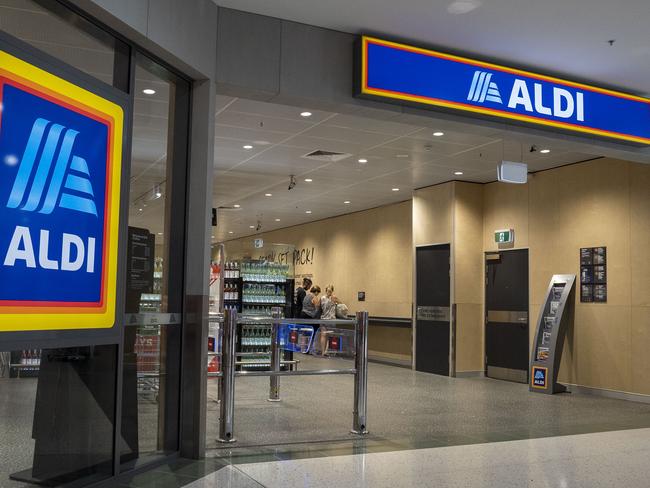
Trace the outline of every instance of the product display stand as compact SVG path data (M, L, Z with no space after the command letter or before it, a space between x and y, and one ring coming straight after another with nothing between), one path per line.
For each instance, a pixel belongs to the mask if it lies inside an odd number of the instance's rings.
M566 387L557 382L559 367L567 329L569 325L573 320L575 293L575 275L553 275L546 294L546 298L538 320L531 358L530 367L530 391L549 394L559 393L566 391Z

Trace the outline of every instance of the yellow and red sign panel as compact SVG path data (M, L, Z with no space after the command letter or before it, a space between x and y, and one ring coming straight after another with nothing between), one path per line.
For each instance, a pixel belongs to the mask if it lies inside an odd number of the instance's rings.
M124 111L120 105L0 50L0 332L19 331L111 328L115 321L115 309Z

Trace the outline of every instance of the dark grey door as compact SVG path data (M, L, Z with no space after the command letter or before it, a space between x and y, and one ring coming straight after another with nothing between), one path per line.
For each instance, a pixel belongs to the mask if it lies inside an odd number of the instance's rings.
M439 245L416 248L416 369L420 371L449 376L450 312L450 245Z
M485 355L486 375L495 378L527 383L528 375L529 340L529 318L528 303L529 299L528 280L528 250L511 250L486 254L486 283L485 294L486 300L485 329Z

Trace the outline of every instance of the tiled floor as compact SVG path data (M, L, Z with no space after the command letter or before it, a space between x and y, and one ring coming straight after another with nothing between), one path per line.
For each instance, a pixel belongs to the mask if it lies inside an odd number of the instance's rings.
M526 385L481 378L447 378L379 364L371 364L369 374L369 435L361 438L348 434L352 421L352 377L342 376L281 378L281 403L267 403L268 377L236 378L235 435L239 441L234 445L217 445L218 408L215 382L209 385L208 424L208 459L196 462L180 460L133 477L122 485L135 488L200 487L224 487L295 486L319 486L315 472L333 470L330 486L365 486L382 486L375 471L392 462L396 470L408 470L402 476L411 483L419 466L444 458L449 474L457 468L454 459L510 449L513 457L519 450L529 452L530 458L516 458L516 464L529 463L530 482L503 469L503 483L492 486L583 486L578 484L564 484L540 474L546 465L536 458L546 449L564 445L560 436L650 428L650 405L576 394L566 394L550 396L529 393ZM0 437L18 448L0 451L0 475L29 466L33 444L30 437L32 384L11 382L0 386ZM141 402L141 429L156 432L156 410ZM301 369L351 366L343 360L328 361L302 357ZM441 486L477 486L459 470L445 479L435 478ZM648 430L639 430L641 439L631 430L631 442L641 450L646 449L641 440ZM585 452L583 444L569 444L565 446L581 458ZM574 472L574 482L582 475L579 458L575 458ZM354 480L338 478L339 470L354 473ZM22 486L1 478L0 488ZM417 464L408 468L404 460L418 459ZM290 478L289 471L302 474L299 480ZM604 449L599 455L607 459L610 452ZM412 486L395 480L393 486ZM499 458L489 458L490 463L500 464ZM455 485L457 477L468 484ZM14 388L28 388L22 393ZM443 476L437 471L430 476ZM643 466L630 467L642 471Z
M630 430L479 444L387 452L332 456L223 466L214 460L178 466L166 466L137 477L123 487L142 488L336 488L358 487L379 488L411 487L462 488L600 488L608 487L643 488L649 487L650 467L647 461L650 455L650 429ZM214 470L202 477L197 477L203 470Z

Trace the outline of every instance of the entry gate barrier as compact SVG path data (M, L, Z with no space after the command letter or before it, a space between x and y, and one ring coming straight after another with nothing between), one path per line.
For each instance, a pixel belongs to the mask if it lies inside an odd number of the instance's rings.
M251 318L240 318L235 310L226 310L215 319L223 323L219 333L222 337L221 364L221 372L208 374L212 377L220 377L219 393L220 403L219 433L218 441L224 443L235 442L234 431L234 402L235 378L242 376L270 376L269 401L280 402L280 376L304 376L354 374L354 388L353 417L351 433L362 435L367 434L367 382L368 360L368 312L357 312L354 320L285 319L281 319L281 309L276 307L272 310L271 358L269 371L236 371L236 360L237 356L236 345L237 323L249 323ZM319 326L354 325L354 368L344 369L293 370L282 371L280 331L281 326L294 324ZM256 318L252 320L268 323L268 319Z

